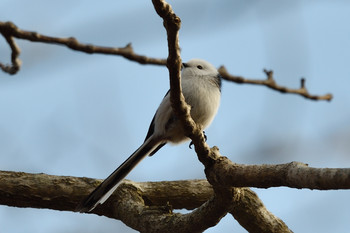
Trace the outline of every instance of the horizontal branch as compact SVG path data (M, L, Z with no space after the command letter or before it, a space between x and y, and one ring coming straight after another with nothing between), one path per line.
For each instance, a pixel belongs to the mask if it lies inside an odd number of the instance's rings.
M212 152L216 154L217 158L213 163L206 171L207 177L210 183L230 187L250 187L265 188L285 186L293 188L303 188L323 190L344 189L350 189L350 168L316 168L310 167L306 164L298 162L293 162L284 164L270 165L251 165L237 164L232 162L226 157L221 156L217 148L212 148Z
M13 40L14 36L16 38L28 40L33 42L37 42L62 45L74 50L91 54L95 53L98 54L119 55L129 60L137 62L141 64L166 65L166 60L162 59L152 58L134 53L133 49L130 43L124 47L119 48L113 47L96 46L96 45L82 43L73 37L63 38L49 36L45 35L32 31L27 31L19 29L16 25L11 22L0 22L0 33L4 36L11 48L12 52L12 66L6 66L0 63L0 66L3 71L11 74L15 74L19 69L20 63L15 61L19 61L19 49L14 49L18 47Z
M103 180L82 177L58 176L43 174L35 174L20 172L0 171L0 204L9 206L22 207L45 208L59 210L74 211L78 203L96 187ZM164 206L170 203L174 209L193 209L198 207L210 198L213 194L211 187L207 181L203 180L192 180L188 181L182 181L144 182L142 183L132 182L133 185L141 188L143 197L147 206Z
M38 42L45 43L62 45L74 50L91 54L104 54L121 56L129 60L137 62L141 64L166 65L167 61L166 59L154 58L136 54L133 49L130 43L124 47L108 47L82 43L73 37L63 38L48 36L32 31L26 31L19 28L12 22L0 22L0 32L3 36L11 49L11 65L6 65L0 62L0 68L5 72L11 74L15 74L19 71L21 64L19 57L20 53L20 49L17 45L14 39L15 38L27 40L34 42ZM305 87L305 79L301 79L301 87L298 89L292 89L278 85L273 78L273 72L264 70L267 76L267 80L261 80L249 79L239 76L229 74L224 66L220 66L219 72L222 76L226 80L241 84L248 84L263 85L282 93L291 93L300 95L308 99L317 100L332 100L332 94L320 95L310 95Z
M273 77L273 71L264 70L265 75L266 73L267 79L264 80L248 79L241 76L237 76L229 74L225 67L221 66L218 71L219 71L220 75L226 80L234 82L240 84L249 84L262 85L277 91L284 93L296 94L305 97L306 99L317 100L325 100L329 101L333 98L332 94L318 95L313 95L309 94L309 93L305 86L305 79L303 78L301 79L300 83L300 88L296 89L288 88L277 84Z
M146 182L140 183L128 181L124 181L110 198L102 205L97 207L93 213L121 220L136 230L151 225L159 225L158 229L164 230L159 232L193 232L189 227L194 227L193 221L207 223L200 226L208 228L224 215L222 210L230 211L241 224L248 221L260 222L256 229L264 229L264 226L273 223L274 226L281 226L277 232L288 232L280 229L289 229L282 221L266 210L256 194L247 188L235 188L229 203L222 201L229 198L215 197L210 184L205 180L188 180L186 181ZM34 174L19 172L0 171L0 204L17 207L46 208L56 210L74 211L79 202L92 191L102 181L97 179L63 176L56 176L44 174ZM183 208L190 209L199 208L194 211L185 215L173 213L173 209L181 209ZM173 227L177 226L186 231L172 231L168 224ZM251 203L261 203L255 204L249 209ZM161 229L160 226L165 227L165 229ZM227 205L223 209L222 205ZM192 224L187 224L190 220Z

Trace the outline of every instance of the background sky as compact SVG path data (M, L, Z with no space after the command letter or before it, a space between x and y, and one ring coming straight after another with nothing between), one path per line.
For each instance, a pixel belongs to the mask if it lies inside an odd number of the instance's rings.
M237 1L183 0L170 2L176 14L181 18L180 44L184 61L194 58L203 58L218 67L224 64L230 73L250 78L265 78L263 68L273 69L277 83L292 88L300 87L300 77L305 77L308 90L313 94L333 93L334 99L330 102L308 100L296 95L282 94L261 86L240 85L228 82L223 83L221 105L217 116L207 132L209 146L219 146L221 153L237 163L252 164L272 164L299 161L314 167L350 167L350 78L350 1L336 1ZM72 51L64 47L16 40L21 48L22 68L14 77L0 72L0 169L4 170L99 178L105 178L142 143L153 115L169 86L168 73L165 67L138 64L117 56L91 55ZM82 42L105 46L122 47L131 42L136 53L159 58L167 57L167 46L165 30L150 1L87 1L1 0L0 5L0 20L13 22L22 29L59 37L73 36ZM254 189L270 211L282 219L295 232L348 232L350 213L349 191L334 191L300 190L283 188ZM53 233L60 232L135 232L119 221L93 215L37 209L0 206L0 232L12 233L19 232ZM187 144L176 146L165 146L154 156L146 159L126 178L137 181L155 181L204 178L203 167ZM246 232L229 214L215 227L205 232ZM0 43L0 61L7 64L10 60L10 50L2 37Z

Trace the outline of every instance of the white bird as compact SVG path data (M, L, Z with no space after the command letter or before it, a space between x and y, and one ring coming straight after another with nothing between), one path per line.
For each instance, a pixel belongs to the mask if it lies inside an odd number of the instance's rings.
M190 139L185 134L181 123L175 115L171 106L170 97L170 91L168 91L157 110L152 120L144 143L107 178L85 199L78 206L76 211L85 212L90 212L99 204L105 202L118 186L121 182L140 161L148 155L152 155L168 142L176 144ZM193 120L203 129L210 125L219 108L221 93L221 77L215 67L206 61L199 59L193 59L186 63L183 63L182 68L181 80L182 90L186 103L191 106L190 114Z

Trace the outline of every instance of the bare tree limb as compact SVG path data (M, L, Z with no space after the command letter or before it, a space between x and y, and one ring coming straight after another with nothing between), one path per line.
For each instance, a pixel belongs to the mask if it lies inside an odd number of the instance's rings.
M227 212L231 208L232 204L228 205L224 205L223 201L224 199L215 195L212 197L198 208L187 214L173 213L169 206L158 208L145 207L143 200L138 196L136 197L131 195L138 192L124 192L122 196L126 198L128 202L117 202L115 207L121 215L120 214L120 219L125 223L133 228L142 232L202 232L210 227L214 226ZM227 209L222 208L223 204Z
M269 71L264 69L264 73L266 74L267 78L268 79L263 80L249 79L239 76L230 75L224 66L221 66L218 70L221 76L226 80L234 82L240 84L248 84L263 85L274 90L284 93L296 94L305 97L306 99L317 100L325 100L329 101L333 98L332 94L327 94L319 96L319 95L310 95L305 86L305 80L303 77L300 81L300 88L296 89L293 89L278 85L274 79L273 76L273 71L269 70Z
M215 150L211 150L205 140L201 129L193 120L190 115L190 107L186 104L182 94L180 68L181 64L180 51L178 43L178 32L180 28L180 20L172 10L170 6L164 1L152 0L153 3L157 12L164 21L164 27L166 28L168 41L169 55L167 61L167 66L169 70L172 107L182 123L186 133L191 139L194 145L199 160L203 163L207 175L218 170L212 166L218 160L220 161L221 157ZM206 215L202 211L200 220L197 222L188 222L189 225L185 224L187 227L195 225L205 226L205 228L216 225L217 222L228 212L225 212L234 206L234 199L238 199L236 193L242 193L240 189L220 185L213 179L207 179L213 185L214 197L211 201L213 201L215 205L209 209L215 209L215 211L210 211L210 215ZM279 232L290 232L289 228L282 221L277 218L280 221L274 222L274 226L270 226L261 224L266 227L265 232L274 229L279 229ZM250 220L255 218L245 212L241 211L236 214L237 218L244 223L244 219L248 218ZM194 215L196 211L207 207L211 202L209 201L204 204L195 211L192 212L188 215ZM255 225L248 228L257 232L262 229L260 226ZM189 231L189 227L180 232L194 232L194 228ZM217 203L214 201L216 196L220 202ZM283 225L283 230L278 228ZM261 201L257 201L257 203L261 203ZM239 206L246 206L244 205L236 205ZM209 221L211 224L207 225Z
M200 152L206 155L201 157L202 161L200 162L208 163L206 160L209 156L210 147L206 144L202 129L198 126L196 124L191 117L190 112L190 107L185 101L184 97L182 93L181 84L181 63L180 50L178 38L178 32L180 28L181 22L180 18L176 16L171 7L171 6L164 1L160 0L152 0L155 8L160 17L162 17L164 22L163 23L167 33L169 53L167 61L167 66L169 71L170 83L170 97L172 105L173 110L182 123L186 134L190 137L195 147L197 154Z
M223 211L233 213L236 219L247 229L257 224L257 229L261 229L270 224L281 226L280 230L289 228L282 221L267 211L255 193L246 188L233 189L231 193L224 193L232 198L215 197L210 184L205 180L185 180L187 181L148 182L140 183L125 180L108 201L95 209L93 213L121 220L133 228L145 232L196 232L201 231L215 224L221 216ZM19 172L0 171L0 204L17 207L46 208L56 210L74 211L76 206L84 196L91 192L101 181L96 179L64 176L57 176L42 174L34 174ZM188 214L173 213L173 209L192 209L200 207ZM245 227L242 222L253 221ZM222 203L222 200L230 200L229 203ZM222 208L221 205L226 205L226 209Z
M186 135L188 135L192 139L196 149L197 155L199 148L207 147L206 153L209 154L209 146L205 143L204 136L200 127L196 125L190 115L190 107L185 101L181 87L181 61L178 34L181 24L181 20L173 11L170 5L164 1L160 0L151 0L158 15L163 19L163 24L167 32L168 50L167 67L169 71L170 85L170 95L171 105L175 113L182 123ZM202 231L209 227L216 225L227 212L231 202L232 198L231 192L232 188L221 189L214 187L214 198L204 204L198 209L186 215L186 216L190 216L183 226L179 232L194 232L193 225L205 227L199 231ZM200 215L198 215L198 210L203 210ZM206 158L209 156L204 156L201 158ZM231 193L228 196L227 193ZM195 219L199 221L193 221ZM211 211L206 211L208 209Z
M136 54L133 50L131 43L125 46L120 48L100 46L89 44L80 43L75 37L62 38L49 36L32 31L27 31L19 29L13 22L0 22L0 32L8 43L11 49L11 65L5 65L0 62L0 68L5 72L11 74L15 74L19 71L21 64L19 57L20 53L20 50L15 41L14 38L22 39L37 42L62 45L74 50L91 54L95 53L98 54L119 55L129 60L137 62L141 64L167 65L166 59L154 58ZM241 84L248 84L263 85L282 93L291 93L300 95L308 99L317 100L332 100L332 94L321 95L323 96L309 94L305 86L305 79L301 79L301 87L298 89L292 89L278 85L273 78L273 74L272 71L263 70L267 76L267 80L262 80L248 79L240 76L230 75L224 66L220 66L219 72L222 76L226 80ZM177 17L178 22L174 25L179 27L181 22L179 18ZM169 48L173 51L179 50L178 44L177 47ZM171 35L167 38L176 38L177 41L178 35L174 36ZM164 17L172 17L175 15L169 14ZM175 57L170 57L173 62L176 61ZM171 33L175 30L168 30ZM171 27L171 25L165 25L167 27ZM174 44L172 41L170 44Z
M15 42L9 30L2 30L1 26L0 28L0 32L3 36L9 45L11 49L11 59L12 65L5 65L1 63L0 64L0 68L5 72L10 74L14 74L18 72L19 68L20 70L21 62L19 58L20 50L20 49ZM3 22L0 22L0 27L2 23Z
M251 165L237 164L230 161L227 157L221 156L217 147L212 147L211 152L217 157L209 167L206 167L206 173L208 180L211 184L229 187L251 187L264 188L285 186L293 188L303 188L323 190L340 189L350 189L350 168L314 168L310 167L306 164L298 162L293 162L285 164L269 165Z
M47 175L42 173L36 174L20 172L4 171L0 171L0 204L4 205L20 207L45 208L59 210L74 211L77 205L83 197L90 193L103 180L82 177L60 176ZM169 202L174 209L192 209L196 208L208 200L213 194L212 188L206 180L173 181L153 182L148 182L138 183L125 180L124 182L126 186L130 184L142 190L140 194L144 200L147 206L166 206ZM106 216L113 217L111 214L102 214ZM118 195L114 195L112 199L116 199Z
M13 38L25 39L34 42L39 42L53 44L63 45L69 48L74 50L91 54L94 53L100 54L117 55L121 56L129 60L137 62L141 64L166 65L166 61L163 59L152 58L134 53L133 49L130 43L124 47L121 48L98 46L90 44L85 44L81 43L73 37L65 38L61 38L43 35L36 32L31 31L27 31L19 29L16 25L11 22L0 22L0 33L4 36L11 48L12 52L12 65L6 66L0 63L0 66L4 72L11 74L15 74L19 69L20 65L19 54L19 50Z
M262 202L254 192L248 188L236 188L236 193L240 193L240 200L235 202L234 209L230 212L233 216L240 224L243 227L250 233L288 233L292 232L283 221L275 216L270 212L266 208Z

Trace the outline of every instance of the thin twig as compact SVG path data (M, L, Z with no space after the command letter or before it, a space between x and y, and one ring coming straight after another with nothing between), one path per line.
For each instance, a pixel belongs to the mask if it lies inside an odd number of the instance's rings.
M21 64L21 62L19 58L20 50L20 49L15 42L9 30L2 30L2 28L0 27L0 33L1 33L9 45L11 49L11 65L5 65L1 63L0 64L0 68L5 72L10 74L14 74L18 72L20 68ZM0 25L1 26L1 22L0 21Z
M119 55L129 60L137 62L141 64L166 65L168 64L166 59L154 58L136 54L133 50L131 43L128 44L124 47L117 48L115 47L108 47L82 43L73 37L63 38L48 36L32 31L27 31L19 29L16 25L11 22L0 22L0 32L8 43L11 49L11 65L5 65L0 62L0 68L5 72L11 74L15 74L19 71L21 64L19 57L20 53L20 50L13 38L17 38L37 42L62 45L74 50L91 54L96 53L96 54ZM291 93L300 95L308 99L317 100L331 100L333 95L329 94L321 96L309 94L305 86L305 79L301 78L301 87L298 89L292 89L278 85L274 80L272 71L263 70L267 76L267 80L259 80L249 79L239 76L230 75L222 65L219 69L219 71L223 78L227 80L242 84L243 83L260 85L264 85L274 90L276 90L282 93ZM177 60L172 57L167 58L173 61L167 65L173 63L179 66L178 62L182 59ZM179 27L181 22L179 17L173 18L178 21L178 22L172 26ZM169 47L169 52L171 50L179 52L179 48L173 47L174 48ZM168 14L163 17L172 17L177 16L174 14ZM177 37L169 36L168 39L175 38L178 40L178 34ZM166 27L171 27L172 25L165 24ZM169 30L170 33L175 30ZM163 14L165 12L157 12ZM174 55L174 52L169 53ZM172 41L170 44L174 44Z
M133 50L132 46L130 43L124 47L119 48L113 47L96 46L96 45L80 43L78 40L73 37L63 38L48 36L31 31L27 31L19 29L16 25L11 22L0 22L0 32L6 39L11 48L12 52L12 66L6 66L0 63L1 68L6 72L12 74L16 73L19 69L20 63L18 62L19 50L13 39L16 38L28 40L33 42L37 42L62 45L74 50L91 54L93 53L102 54L115 55L119 55L127 59L143 64L164 65L166 64L166 60L164 59L151 58L146 56L136 54Z
M300 88L296 89L293 89L278 85L275 81L273 77L273 71L264 69L264 73L265 73L267 77L268 78L264 80L248 79L241 76L237 76L229 74L225 67L221 66L218 70L221 76L226 80L234 82L240 84L248 84L263 85L274 90L278 91L282 93L286 93L297 94L311 100L325 100L329 101L333 98L332 94L318 95L313 95L309 94L309 93L305 86L305 80L303 77L300 81Z

